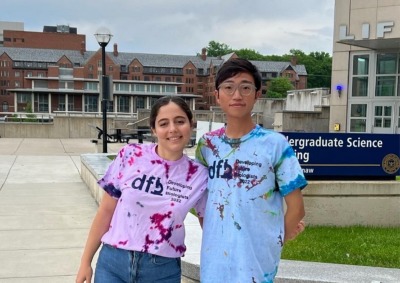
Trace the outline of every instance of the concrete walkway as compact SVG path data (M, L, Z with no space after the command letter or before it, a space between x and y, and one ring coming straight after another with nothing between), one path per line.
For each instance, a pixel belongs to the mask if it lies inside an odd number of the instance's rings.
M80 176L80 157L82 153L96 152L96 147L87 139L8 139L0 138L0 283L7 283L21 282L34 283L52 282L53 283L74 282L81 255L91 223L97 209L97 206ZM122 144L110 144L110 152L115 152Z

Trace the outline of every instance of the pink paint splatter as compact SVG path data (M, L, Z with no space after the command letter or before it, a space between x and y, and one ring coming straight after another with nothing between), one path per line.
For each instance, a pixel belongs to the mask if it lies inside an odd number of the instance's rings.
M164 165L165 170L166 178L169 178L169 173L170 165L166 163Z
M171 246L178 252L184 252L187 248L183 246L174 247L172 243L169 242L169 238L170 239L172 235L173 227L164 227L163 222L164 220L172 218L171 217L172 212L170 211L168 212L164 214L157 213L151 216L150 219L152 224L154 224L153 228L159 231L159 236L161 236L157 239L150 239L150 234L146 235L145 239L145 243L143 247L143 252L148 252L149 248L151 245L163 243L164 241L166 242ZM176 225L174 229L178 229L182 227L183 226Z
M197 172L198 168L198 166L193 163L195 162L189 161L189 166L186 178L186 181L189 181L193 175Z

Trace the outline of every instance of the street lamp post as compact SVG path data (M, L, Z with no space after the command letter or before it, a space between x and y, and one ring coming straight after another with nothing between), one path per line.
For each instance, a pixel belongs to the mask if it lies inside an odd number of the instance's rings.
M96 39L102 50L102 78L101 82L102 86L102 105L103 139L103 153L107 153L107 117L108 87L108 83L105 81L109 78L106 75L106 67L105 52L105 48L111 40L112 35L110 31L106 28L101 28L94 34Z

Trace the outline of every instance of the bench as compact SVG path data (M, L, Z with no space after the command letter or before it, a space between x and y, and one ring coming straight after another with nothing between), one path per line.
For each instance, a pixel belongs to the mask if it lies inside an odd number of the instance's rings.
M121 140L126 142L128 144L130 139L137 139L137 134L124 134L121 136Z
M113 135L107 134L107 142L112 142L110 143L117 142L116 136L114 133ZM100 128L97 126L95 127L98 132L98 134L97 139L100 140L102 138L104 131Z

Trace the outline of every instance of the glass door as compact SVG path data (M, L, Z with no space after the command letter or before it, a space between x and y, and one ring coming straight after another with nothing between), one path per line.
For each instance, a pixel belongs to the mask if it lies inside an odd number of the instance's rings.
M375 133L395 133L397 127L398 119L395 119L395 111L396 109L394 104L392 103L378 103L378 102L373 104L373 118L372 125L373 127L372 132ZM397 116L398 118L398 113Z

